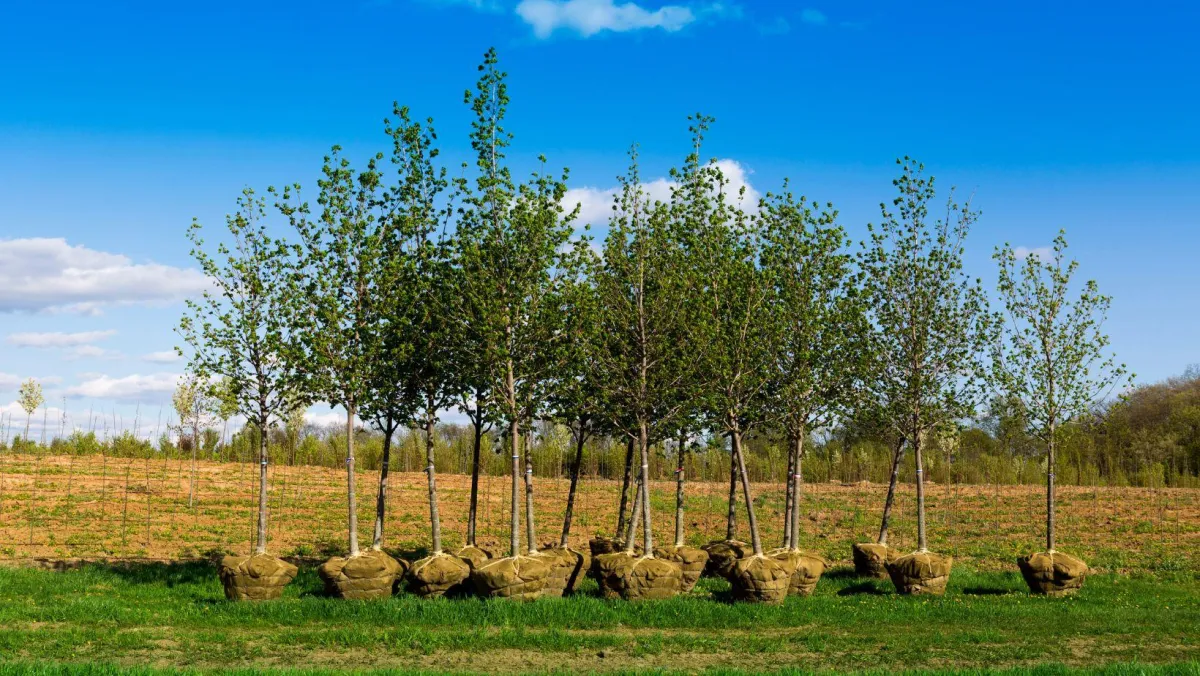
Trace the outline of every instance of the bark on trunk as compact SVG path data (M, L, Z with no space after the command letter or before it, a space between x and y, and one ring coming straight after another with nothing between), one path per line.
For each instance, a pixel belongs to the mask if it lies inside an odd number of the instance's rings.
M620 499L618 519L616 531L617 537L621 537L625 532L627 524L627 510L629 506L629 492L633 475L633 461L635 441L631 436L627 441L623 480Z
M729 490L727 517L727 527L726 540L733 540L736 533L736 495L738 480L739 464L731 441L730 483Z
M631 555L635 553L635 543L634 538L641 519L641 505L643 498L643 494L641 490L642 478L639 476L633 487L634 489L634 497L632 514L627 524L627 530L622 533L625 544L625 552Z
M260 454L259 497L255 553L262 554L266 552L267 536L268 503L267 496L268 446L266 436L263 432L266 428L266 416L264 415L258 422L260 433Z
M1049 426L1050 437L1048 445L1047 497L1047 551L1053 553L1055 549L1055 528L1056 524L1055 513L1055 467L1056 455L1055 426L1053 422Z
M511 490L510 553L513 558L520 554L519 492L520 458L518 451L519 447L519 424L514 418L510 423L509 433L511 448Z
M579 476L581 469L583 451L586 439L586 421L582 418L579 422L579 431L574 462L572 466L570 484L563 525L560 541L560 547L567 548L569 536L573 518L573 509L575 501Z
M348 499L348 519L349 553L351 557L356 556L360 553L359 548L357 526L355 466L353 424L356 407L352 404L348 404L347 409L346 434L347 440L347 455L346 460Z
M388 416L385 423L384 436L382 443L382 458L380 471L372 549L377 551L381 550L383 543L383 532L386 508L391 441L393 430L393 422L391 416Z
M193 424L193 435L191 441L192 448L191 463L191 475L190 479L188 507L192 508L194 503L195 489L196 485L197 471L198 428ZM265 432L260 433L265 437Z
M794 487L793 476L795 472L795 444L793 438L793 443L789 444L787 460L787 473L785 479L785 505L783 535L783 541L782 546L786 549L791 549L793 545L791 527L792 515L794 507Z
M789 534L789 548L793 550L799 549L799 516L803 482L802 469L803 446L805 434L802 427L794 442L794 472L790 478L792 487L793 503L788 526Z
M527 441L524 445L525 467L524 477L525 487L526 533L528 553L533 554L537 552L536 533L534 518L533 464L531 455L532 449Z
M885 502L877 543L883 545L887 544L889 522L891 513L894 503L895 493L900 465L904 451L904 438L900 436L893 457L892 467L887 495Z
M917 516L918 526L918 552L924 552L928 551L927 547L923 472L922 455L922 434L917 433L913 443L916 471Z
M686 435L681 433L679 438L677 454L678 466L676 472L676 498L675 533L675 547L681 547L684 543L684 528L683 524L684 514L684 490L686 459Z
M474 433L472 461L471 487L467 531L466 544L472 546L476 545L476 530L480 468L481 441L483 432L481 419L473 420Z
M435 456L434 447L435 419L431 413L426 419L426 456L427 464L426 468L432 532L432 555L442 554L442 546L435 476Z
M763 550L759 534L749 480L745 470L745 464L742 450L741 435L739 431L735 431L731 434L733 438L733 450L737 463L747 509L748 526L751 532L752 544L755 555L759 556L763 554Z
M648 493L649 446L648 437L648 424L644 421L640 424L639 438L641 469L642 480L640 489L642 498L642 519L644 538L644 555L653 556L653 539L650 508Z

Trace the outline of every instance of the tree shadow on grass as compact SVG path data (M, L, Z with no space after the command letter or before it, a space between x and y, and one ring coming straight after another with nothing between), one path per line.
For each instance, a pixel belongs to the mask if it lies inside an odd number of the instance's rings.
M990 587L974 586L964 588L962 593L965 595L980 596L995 596L1012 594L1015 590L995 587Z
M873 581L865 581L851 585L841 589L835 593L839 596L864 595L885 595L890 593L882 589Z
M206 583L217 578L217 568L210 560L196 560L168 562L157 561L141 562L125 561L102 563L92 563L87 566L110 573L129 583L138 585L155 584L171 587Z
M846 580L859 579L858 575L853 567L845 566L840 566L824 572L823 578L833 580Z

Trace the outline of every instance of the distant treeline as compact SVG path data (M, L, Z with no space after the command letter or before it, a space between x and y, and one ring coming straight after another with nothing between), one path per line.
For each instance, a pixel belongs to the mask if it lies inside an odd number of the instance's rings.
M1056 479L1066 484L1153 487L1200 487L1200 367L1191 367L1181 376L1139 387L1095 412L1090 419L1064 429ZM982 418L959 435L929 450L926 472L935 483L1038 484L1045 481L1044 447L1024 433L1021 421L997 399ZM867 425L850 421L830 432L813 437L801 466L805 482L887 482L893 442ZM115 457L159 457L161 453L191 457L190 435L164 435L155 443L124 432L106 441L91 432L77 432L43 447L17 437L0 443L0 449L12 452L48 452L58 454L108 454ZM339 466L345 459L344 427L307 425L297 429L278 428L269 431L272 462L290 465ZM566 426L539 422L532 443L536 476L567 476L575 442ZM690 439L685 472L691 480L724 481L729 480L728 439L708 436ZM753 481L782 481L787 471L785 439L752 434L747 439L747 471ZM469 473L473 435L469 425L438 424L435 451L437 472ZM252 427L241 430L222 443L220 429L205 429L197 455L203 459L245 463L256 459L258 434ZM624 471L625 441L604 437L586 441L582 472L585 476L620 479ZM423 431L400 430L394 440L392 466L402 471L419 471L426 465ZM503 438L493 430L484 436L482 473L504 477L510 468ZM378 470L382 453L382 434L360 426L356 443L357 464L363 470ZM654 447L649 471L655 479L671 478L675 469L676 441ZM913 481L911 466L901 470L902 481Z

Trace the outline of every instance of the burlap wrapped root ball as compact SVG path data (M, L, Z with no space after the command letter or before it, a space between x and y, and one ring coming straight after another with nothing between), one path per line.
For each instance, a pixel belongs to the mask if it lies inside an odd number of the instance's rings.
M790 588L792 575L795 571L795 562L791 557L777 558L752 554L735 562L729 574L734 600L774 604L782 603L786 598Z
M589 548L592 558L604 554L608 554L622 551L624 547L624 543L619 540L602 536L596 536L589 541Z
M324 584L326 594L337 598L362 600L387 598L392 595L396 578L404 573L404 566L395 559L382 551L370 550L349 558L333 557L318 567L318 574Z
M887 564L900 557L900 553L884 544L872 543L857 543L852 545L852 554L856 575L863 577L889 579Z
M711 542L701 547L709 556L704 573L713 576L729 578L735 563L753 551L748 544L737 540L721 540Z
M919 594L940 595L944 594L950 576L953 559L951 557L930 552L919 552L902 556L887 564L888 573L898 592L902 594Z
M626 600L657 600L671 598L680 594L682 583L682 569L679 563L653 557L643 556L635 559L630 566L624 568L625 581L620 596Z
M703 573L709 559L709 555L705 550L685 545L672 545L667 547L655 548L655 557L674 562L679 564L682 572L681 593L690 593Z
M414 562L407 575L408 588L411 593L423 598L439 598L459 588L468 578L472 569L462 558L446 553L440 553Z
M1032 593L1059 596L1071 594L1081 588L1088 572L1088 565L1076 557L1056 551L1057 552L1040 552L1024 557L1018 558L1017 563L1029 588Z
M538 556L516 556L491 560L471 572L471 581L477 593L486 598L507 598L519 600L534 600L541 597L552 570L548 557Z
M826 562L820 557L795 549L777 549L767 553L768 556L782 560L786 558L796 571L792 574L789 590L789 595L800 596L811 596L827 566Z
M576 563L576 559L564 549L553 547L546 547L531 555L542 560L549 567L550 571L545 580L542 591L542 597L562 597L565 592L573 568Z
M552 543L548 543L543 546L542 552L552 552L561 558L561 565L565 571L556 571L553 575L563 577L563 594L572 594L584 576L588 574L592 561L592 557L588 551L577 550L569 546L563 547Z
M225 556L221 562L218 573L228 600L267 600L279 598L284 588L297 575L297 567L278 558L265 554L256 554L248 556Z
M473 545L466 545L453 554L467 563L472 570L482 565L492 558L492 554L486 550Z
M639 558L636 554L630 554L622 551L594 556L591 569L592 575L597 581L601 595L607 599L614 599L621 598L629 581L628 571Z

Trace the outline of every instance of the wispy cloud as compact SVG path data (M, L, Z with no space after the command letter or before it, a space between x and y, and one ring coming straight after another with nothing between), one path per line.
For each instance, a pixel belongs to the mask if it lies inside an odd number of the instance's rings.
M72 333L56 332L49 332L37 333L31 332L10 334L7 338L8 344L18 347L45 348L66 348L84 346L110 337L116 334L116 330L104 330Z
M141 359L146 362L163 364L164 363L172 363L180 360L182 358L173 350L154 352L142 355Z
M209 287L209 281L200 271L152 263L134 263L126 256L70 245L62 238L31 238L25 239L0 240L0 312L64 312L97 314L106 305L176 301L199 293Z
M64 393L68 398L85 398L106 399L126 403L158 403L168 400L177 384L180 375L173 373L159 373L146 375L137 374L121 377L113 377L106 375L94 375L77 385L65 388Z
M824 13L819 10L811 8L805 8L800 13L800 20L807 24L818 26L823 26L828 24L828 18Z
M613 0L523 0L516 6L516 13L533 28L534 34L540 38L547 38L557 31L562 30L575 33L583 37L589 37L605 31L620 32L649 29L659 29L669 32L678 31L697 20L697 12L690 7L682 5L667 5L651 10L632 2L618 3ZM701 11L707 11L713 6L709 5Z
M1013 251L1015 257L1022 260L1032 256L1037 259L1042 260L1046 260L1050 259L1052 255L1052 251L1051 247L1047 246L1033 248L1022 246L1017 246Z

